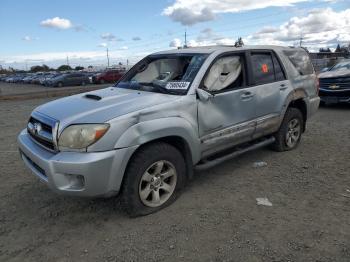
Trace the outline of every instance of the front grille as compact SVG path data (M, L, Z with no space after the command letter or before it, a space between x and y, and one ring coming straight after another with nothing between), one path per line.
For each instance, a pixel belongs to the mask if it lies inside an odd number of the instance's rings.
M350 89L350 78L348 77L339 77L337 78L320 78L320 88L328 89L333 90L346 89Z
M30 135L32 139L40 145L52 151L56 150L54 142L54 132L57 122L57 121L37 113L33 113L28 122L27 129L27 130Z

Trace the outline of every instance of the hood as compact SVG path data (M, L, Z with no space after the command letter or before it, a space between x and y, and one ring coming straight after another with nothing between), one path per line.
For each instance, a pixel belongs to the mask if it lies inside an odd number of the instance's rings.
M320 78L328 78L345 77L350 77L350 70L346 69L342 70L330 71L328 71L321 73L317 76Z
M60 121L60 127L61 127L74 123L101 123L120 116L149 107L173 101L179 98L179 96L156 93L131 90L111 87L100 90L75 95L50 102L38 107L35 110L50 117Z

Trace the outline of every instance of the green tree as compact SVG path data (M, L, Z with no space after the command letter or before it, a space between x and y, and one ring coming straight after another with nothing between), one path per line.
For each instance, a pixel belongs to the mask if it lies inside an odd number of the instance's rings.
M83 70L85 68L82 66L76 66L75 69L75 70L79 71L77 70Z
M335 52L341 52L341 49L340 44L338 44L335 50Z
M68 71L73 69L68 65L62 65L58 67L57 70L60 71Z
M37 65L38 66L32 66L30 69L31 72L43 72L48 71L51 69L46 65L45 64L41 66Z
M245 44L244 43L242 39L242 37L239 37L237 41L236 41L234 46L237 47L241 47Z

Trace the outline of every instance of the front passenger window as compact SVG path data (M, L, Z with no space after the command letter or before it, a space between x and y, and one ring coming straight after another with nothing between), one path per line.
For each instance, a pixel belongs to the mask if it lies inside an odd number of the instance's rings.
M243 76L242 69L241 56L228 56L224 57L218 59L211 67L207 76L204 81L204 88L208 91L212 92L219 91L226 89L230 89L242 86Z

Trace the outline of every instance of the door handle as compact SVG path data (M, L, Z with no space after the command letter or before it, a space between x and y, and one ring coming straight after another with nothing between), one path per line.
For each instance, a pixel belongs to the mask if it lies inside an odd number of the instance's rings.
M281 84L280 86L280 90L283 91L287 89L288 88L285 84Z
M241 96L242 99L246 99L250 98L254 96L254 94L250 92L244 92Z

